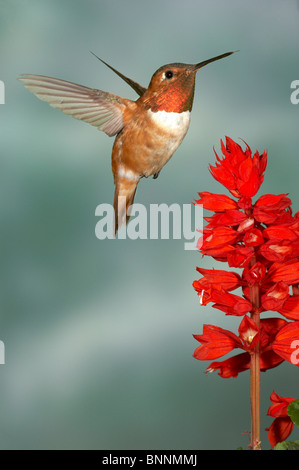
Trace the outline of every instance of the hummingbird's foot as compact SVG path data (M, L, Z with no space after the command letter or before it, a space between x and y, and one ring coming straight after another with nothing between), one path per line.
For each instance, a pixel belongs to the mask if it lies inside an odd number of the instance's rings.
M158 172L153 175L153 179L157 179L159 175L160 172Z

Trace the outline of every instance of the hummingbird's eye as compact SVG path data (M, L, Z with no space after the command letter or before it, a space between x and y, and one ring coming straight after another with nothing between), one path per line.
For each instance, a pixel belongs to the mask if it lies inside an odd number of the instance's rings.
M167 71L166 71L164 75L166 79L170 79L172 78L174 74L173 75L173 71L169 70Z

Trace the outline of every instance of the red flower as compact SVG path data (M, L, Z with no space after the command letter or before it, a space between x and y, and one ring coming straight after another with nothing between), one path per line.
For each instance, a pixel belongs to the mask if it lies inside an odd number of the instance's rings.
M250 368L250 354L256 345L260 340L260 366L262 371L275 367L282 363L284 359L281 355L272 349L272 343L277 333L287 324L286 320L278 318L271 318L261 319L260 331L257 327L254 321L246 315L245 315L240 324L239 329L239 337L229 331L213 325L204 325L202 335L194 335L195 339L203 344L195 350L194 357L200 360L216 359L237 348L242 349L247 352L231 357L225 361L212 363L207 367L207 372L219 370L219 375L224 378L235 377L241 372Z
M290 403L295 400L294 398L284 397L279 396L273 391L270 397L273 404L268 409L267 415L275 418L270 427L265 430L268 431L268 437L272 448L278 443L286 440L293 430L294 424L289 416L288 417L287 408Z
M267 162L267 156L265 151L261 156L257 151L253 156L250 148L248 145L245 151L242 150L241 146L228 137L226 137L226 147L221 140L221 147L224 158L221 160L215 152L217 160L215 167L210 166L210 171L214 178L222 184L236 197L251 197L255 195L263 181L264 177L263 174L266 168Z
M211 302L215 302L213 307L225 312L228 315L232 315L241 316L247 313L252 309L252 305L248 300L236 295L230 293L223 289L220 284L215 287L211 285L207 286L206 282L202 283L200 279L199 281L194 281L193 286L200 296L200 302L202 305L206 305Z
M262 245L260 248L260 254L269 261L282 263L286 261L291 258L295 258L299 256L299 240L292 241L285 239L282 240L270 240Z
M219 327L211 325L203 325L203 335L194 335L194 338L198 341L202 343L194 352L194 358L201 360L214 359L222 356L226 354L235 348L240 346L241 342L239 338L228 330L223 329Z
M215 213L213 216L209 217L205 217L205 220L210 223L206 226L206 229L211 229L218 226L240 226L241 223L243 223L248 220L246 214L245 214L239 210L235 209L231 209L224 212Z
M202 205L204 209L211 210L215 212L224 212L230 210L237 209L237 203L226 195L221 195L215 194L208 192L201 192L199 194L201 198L195 202L199 205Z
M236 246L235 248L230 251L227 255L227 261L230 267L238 267L242 268L248 265L249 261L251 260L254 255L254 251L253 248L249 247Z
M252 229L246 232L244 236L244 242L245 246L249 247L252 246L257 246L263 243L264 241L263 234L260 229L253 228ZM254 219L251 219L253 222L254 224Z
M213 325L204 325L202 335L194 335L194 338L202 344L195 350L194 357L200 360L213 359L218 358L226 354L237 347L249 351L255 346L259 338L259 331L254 322L248 317L245 315L239 326L239 337L229 331Z
M284 194L279 195L275 195L267 194L269 195L264 195L259 198L254 205L253 211L253 215L256 221L266 224L272 224L278 221L282 222L290 220L291 214L290 206L292 201Z
M213 362L210 364L206 370L208 372L213 372L219 369L218 375L223 378L234 378L238 376L238 374L250 368L250 362L251 357L248 352L245 352L229 358L223 361ZM283 359L271 350L266 351L261 353L260 358L260 370L263 371L276 367L282 363Z
M202 240L201 250L203 253L209 250L221 247L235 242L239 234L234 230L229 227L221 226L213 229L212 231L208 230L204 230Z
M289 296L289 287L285 282L280 281L269 288L266 292L262 297L261 300L264 310L271 310L276 311L283 307L284 303L285 303Z
M292 295L294 296L289 296L287 300L284 303L278 310L279 313L283 315L287 318L293 320L299 320L299 295Z
M217 289L224 289L228 291L232 290L238 287L242 284L242 280L239 274L232 272L228 272L224 270L218 270L212 269L212 270L200 268L198 266L197 271L205 276L198 281L194 281L193 285L196 290L201 292L203 288L208 288L213 287ZM200 285L199 289L198 290L197 285Z
M267 279L273 282L277 282L282 281L290 285L293 284L297 284L299 281L299 261L294 262L292 259L287 262L283 263L273 263L267 274Z
M214 372L219 370L218 375L223 378L229 378L234 377L234 378L238 376L238 374L250 368L250 354L246 352L229 358L223 361L214 362L210 364L206 370L208 372Z
M245 279L250 287L251 286L255 284L261 284L265 276L266 272L266 267L262 263L258 261L250 268L247 265L244 269L243 274L244 281Z

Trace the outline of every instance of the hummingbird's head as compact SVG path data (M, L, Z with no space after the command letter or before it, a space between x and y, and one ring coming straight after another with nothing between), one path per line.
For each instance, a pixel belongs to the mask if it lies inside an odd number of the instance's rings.
M153 75L148 88L142 98L146 106L154 112L162 110L169 112L176 112L191 111L193 102L195 85L195 77L198 70L209 63L231 55L233 52L223 54L196 64L173 63L162 66Z

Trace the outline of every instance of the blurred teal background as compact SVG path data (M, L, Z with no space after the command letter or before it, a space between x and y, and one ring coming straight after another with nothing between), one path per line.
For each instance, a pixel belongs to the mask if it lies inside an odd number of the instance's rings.
M135 92L90 54L90 50L145 87L158 66L172 62L194 63L231 50L241 50L238 54L209 65L198 73L190 133L156 181L142 179L137 192L136 203L191 203L199 191L224 191L209 175L208 164L214 162L213 146L219 151L221 137L242 138L254 149L269 150L268 170L260 193L290 193L295 211L299 208L298 179L299 107L290 103L291 81L299 79L299 2L294 0L255 1L135 0L0 0L0 78L6 85L6 104L0 106L1 169L0 200L1 222L1 305L0 338L6 345L6 364L0 367L0 449L223 449L248 448L248 437L242 433L250 430L249 391L249 373L242 373L238 379L223 380L216 374L204 375L208 363L196 361L191 355L198 344L191 335L201 332L203 323L211 323L236 331L239 321L209 307L200 307L191 283L197 278L196 266L209 267L217 263L202 258L196 251L184 251L184 240L98 240L95 235L95 209L101 202L112 203L114 192L110 158L113 140L94 128L60 113L28 92L16 79L22 73L49 75L135 99ZM281 395L299 397L298 369L288 364L262 374L262 430L273 421L266 416L272 389ZM264 430L261 440L264 448L270 448Z

